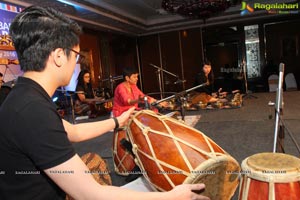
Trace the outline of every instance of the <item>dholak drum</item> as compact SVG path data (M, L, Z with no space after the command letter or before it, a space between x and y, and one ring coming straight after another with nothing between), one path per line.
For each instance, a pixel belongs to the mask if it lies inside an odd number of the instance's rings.
M224 199L228 200L232 197L238 185L238 173L230 173L235 171L240 172L240 167L236 160L229 155L219 146L201 132L173 118L163 115L157 114L149 110L143 110L136 113L129 122L128 127L128 135L133 146L133 151L136 158L136 162L142 171L141 172L154 188L160 191L168 191L177 185L184 183L205 183L206 187L202 194L207 196L215 200Z
M82 161L86 164L89 170L88 172L84 172L86 173L90 173L97 182L101 185L112 185L111 177L110 177L109 173L110 173L107 166L106 161L102 159L99 155L95 153L90 152L81 156ZM65 200L74 200L74 198L67 194Z
M125 147L121 145L121 143L122 139L126 139L128 142L128 138L126 132L126 128L121 129L115 130L114 134L113 143L113 157L115 172L120 175L127 176L128 176L135 166L136 165L134 161L133 155L125 149Z
M241 167L242 169L242 178L240 182L239 199L242 200L300 200L300 159L290 155L279 153L260 153L251 156L243 160Z

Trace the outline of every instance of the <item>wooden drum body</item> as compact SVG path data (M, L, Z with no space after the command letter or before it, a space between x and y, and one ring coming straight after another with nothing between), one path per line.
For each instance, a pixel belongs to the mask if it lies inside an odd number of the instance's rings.
M300 200L300 159L290 155L279 153L260 153L249 157L243 160L241 167L242 167L242 178L240 182L239 200Z
M135 166L136 165L134 161L133 155L126 150L121 144L121 140L124 139L128 140L128 138L126 132L126 128L123 129L115 130L114 134L113 143L113 157L115 172L120 175L127 176L128 176Z
M136 157L136 161L145 177L157 190L164 191L168 191L177 185L184 183L205 183L206 187L202 194L208 196L212 199L216 200L221 199L230 199L233 195L238 185L238 173L230 173L240 171L239 164L219 146L201 132L173 118L164 115L160 115L148 110L144 110L136 113L133 118L129 121L128 128L128 135L133 146L133 151Z

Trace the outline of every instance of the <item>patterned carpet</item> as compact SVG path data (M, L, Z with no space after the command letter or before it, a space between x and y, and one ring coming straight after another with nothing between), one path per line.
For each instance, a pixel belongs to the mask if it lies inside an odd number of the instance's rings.
M201 117L201 115L189 115L185 116L184 120L186 124L192 127L195 127L196 123L197 124Z

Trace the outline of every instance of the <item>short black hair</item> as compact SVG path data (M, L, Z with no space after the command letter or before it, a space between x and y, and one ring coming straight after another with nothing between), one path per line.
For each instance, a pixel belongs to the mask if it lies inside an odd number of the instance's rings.
M51 8L46 8L38 6L30 6L17 15L11 24L10 29L10 34L20 62L21 70L25 71L43 71L49 56L51 52L58 48L61 48L65 50L67 56L70 56L70 49L79 44L79 36L81 33L81 27L75 22L56 10Z
M130 77L130 76L134 74L138 74L139 73L137 69L132 67L127 67L123 69L123 78L125 79L126 76Z

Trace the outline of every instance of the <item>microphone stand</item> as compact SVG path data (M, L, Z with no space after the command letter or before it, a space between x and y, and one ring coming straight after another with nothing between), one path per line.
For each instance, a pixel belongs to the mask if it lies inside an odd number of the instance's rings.
M295 138L292 133L287 127L283 119L283 87L284 69L285 65L282 63L280 63L279 68L279 80L276 97L275 112L276 116L275 123L274 142L273 149L273 153L277 152L276 151L276 147L278 146L278 151L284 153L285 153L284 147L284 143L285 131L288 133L295 145L299 153L300 153L300 148Z
M283 89L282 89L284 73L284 67L285 67L283 63L280 63L279 68L279 80L278 84L276 100L275 109L276 116L275 123L274 141L273 148L273 153L277 152L276 151L276 146L278 142L279 151L280 152L284 153L283 141L284 139L284 128L282 123L280 123L280 115L282 115L283 101Z
M158 69L168 74L177 78L178 78L178 75L172 73L166 70L151 63L149 65L153 66L153 67Z
M164 72L176 78L177 78L177 80L174 84L180 83L184 83L186 81L184 80L180 80L178 75L172 73L166 70L151 63L148 64L157 69L158 79L159 83L160 95L161 99L163 98L162 93L162 82L161 75L160 71Z
M156 106L160 103L164 101L166 101L170 99L175 98L177 99L179 104L180 104L180 111L182 119L183 121L185 117L185 113L184 104L183 102L185 99L184 95L191 91L192 91L201 87L203 87L207 85L207 83L204 83L199 85L186 90L184 90L178 93L165 98L152 103L151 104L152 106Z
M114 84L116 80L118 80L123 79L123 75L112 77L114 76L110 75L109 78L103 79L102 82L109 81L110 83L111 94L113 95L114 93Z

